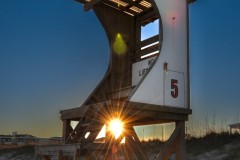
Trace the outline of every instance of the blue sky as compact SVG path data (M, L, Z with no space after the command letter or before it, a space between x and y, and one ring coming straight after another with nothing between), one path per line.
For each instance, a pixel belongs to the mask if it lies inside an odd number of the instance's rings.
M235 0L228 1L218 0L201 0L194 4L190 8L190 41L191 63L191 97L193 112L192 118L196 121L202 120L202 124L205 123L205 116L207 116L209 123L213 123L212 120L215 116L216 123L226 119L227 123L233 123L237 121L237 117L240 112L239 101L240 103L239 94L239 85L240 74L239 70L240 66L239 62L240 58L239 40L240 34L239 30L240 24L238 17L240 13L238 6L240 2Z
M71 0L48 0L36 1L24 0L20 1L14 0L0 0L0 134L8 134L15 131L32 134L38 136L60 136L62 127L59 111L63 109L71 108L80 106L83 101L91 92L102 78L106 70L109 59L109 52L107 38L104 31L93 12L84 12L81 4ZM204 125L207 119L211 126L214 118L219 127L220 122L226 119L229 124L237 121L237 117L240 112L239 84L240 74L240 54L239 42L240 34L240 22L238 16L240 13L239 7L240 1L236 0L199 0L190 6L190 47L191 61L190 65L191 75L191 106L193 110L193 114L190 118L190 126Z
M103 30L93 12L84 13L81 4L74 1L59 0L43 1L34 1L26 0L22 1L10 0L4 0L0 2L0 75L0 131L3 135L12 131L26 132L41 136L52 136L61 134L61 122L59 116L59 110L69 108L78 107L99 81L105 72L108 62L108 46L106 36Z

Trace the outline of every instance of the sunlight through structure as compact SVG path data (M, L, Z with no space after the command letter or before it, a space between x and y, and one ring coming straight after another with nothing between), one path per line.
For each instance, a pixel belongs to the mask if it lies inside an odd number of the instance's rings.
M123 122L121 120L117 119L112 119L109 123L109 129L110 131L114 136L116 140L122 133L124 128L123 128L124 126Z
M97 139L102 138L106 136L106 125L104 125L96 138Z
M173 156L177 160L186 160L185 123L192 112L190 105L190 89L189 66L190 62L189 47L188 5L196 0L75 0L83 4L84 11L92 10L95 14L102 25L108 39L109 49L109 63L105 74L103 78L84 102L79 107L60 111L63 127L62 134L63 144L58 146L36 147L36 153L42 155L48 160L55 154L59 159L74 160L81 159L102 160L119 159L130 160L134 159L139 160L162 159L166 160ZM164 125L168 123L174 124L172 133L167 141L163 143L159 152L155 157L150 156L148 151L139 138L135 127L139 126L159 124ZM80 30L80 32L87 32L92 35L92 30ZM96 51L96 53L89 53L93 57L98 54L103 54ZM155 133L157 138L164 133ZM145 30L153 34L145 34ZM86 70L91 66L86 65ZM95 47L93 42L91 47Z

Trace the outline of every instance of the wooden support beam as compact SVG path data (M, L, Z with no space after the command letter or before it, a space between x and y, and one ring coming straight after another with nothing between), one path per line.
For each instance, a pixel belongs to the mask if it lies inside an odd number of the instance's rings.
M143 103L135 102L127 102L126 108L127 106L129 109L144 111L142 110L147 111L161 112L176 113L181 114L185 114L187 115L192 113L192 110L188 108L179 108L167 106L156 105Z
M133 152L131 148L132 147L128 147L130 146L128 139L130 138L126 136L125 140L125 144L123 149L124 153L125 160L132 160L132 156Z
M148 160L148 157L147 157L145 152L144 151L143 149L142 151L132 138L128 137L128 139L127 139L129 142L129 148L130 146L133 150L133 152L138 159L139 160Z
M100 160L99 157L96 156L94 152L95 151L89 150L88 149L87 154L90 159L91 160Z
M92 9L93 6L101 2L102 1L104 0L92 0L90 1L84 5L84 11L90 11L88 10Z
M62 135L64 143L66 143L69 136L69 135L73 130L70 124L70 120L63 120L63 126Z
M138 43L137 42L136 49L137 51L141 50L142 47L149 45L155 42L159 41L159 35L158 34L154 36L153 36ZM161 43L160 41L159 43Z
M119 7L116 3L109 1L106 2L104 2L104 4L109 6L117 10L124 12L124 11L129 13L133 15L134 16L138 14L138 13L135 12L129 9L129 7L124 7L120 5Z
M93 111L97 110L106 104L106 102L101 102L103 103L99 103L88 105L83 106L75 108L63 110L60 111L61 117L62 120L67 119L73 120L77 120L78 118L78 121L81 117L86 116L86 112Z
M118 100L118 99L125 98L132 92L133 88L131 85L131 87L123 88L119 90L117 90L110 92L107 93L107 97L108 96L114 97L112 98Z
M69 143L76 143L80 142L85 139L85 134L88 132L90 132L90 137L89 135L88 139L90 138L94 139L93 141L94 141L97 135L98 133L95 132L100 132L101 128L104 124L104 122L100 121L100 117L103 116L100 114L102 109L104 109L105 103L100 103L96 105L88 105L92 107L94 106L94 110L93 108L88 108L84 115L79 121L79 122L72 132L71 131L71 135L67 138L66 142ZM93 116L90 117L92 118L86 127L86 124L85 126L86 120L86 116L87 118L89 114Z
M136 126L142 125L159 124L164 123L175 122L176 120L180 121L184 121L188 120L188 116L183 114L165 113L156 113L148 111L136 114L132 111L128 113L136 116L130 117L129 118L131 125ZM136 117L137 116L139 117Z
M178 141L179 143L179 135L181 134L183 127L184 129L184 123L186 122L182 121L178 123L176 123L176 127L172 134L166 143L160 151L156 158L156 160L167 160L172 153L175 148L176 150L176 145ZM186 160L184 159L176 159L179 160ZM181 147L183 146L178 146ZM181 153L183 153L182 151Z
M90 132L90 134L87 139L86 138L85 141L89 141L93 143L94 143L94 142L96 138L100 132L102 128L103 124L102 123L101 127L96 127L95 130ZM85 139L82 139L80 137L79 142L80 142Z
M178 144L176 146L176 160L185 160L186 158L186 147L185 132L185 122L181 121L182 122L176 122L176 125L180 125L180 132L178 140Z
M157 19L159 19L159 15L155 13L156 12L152 9L150 10L146 13L141 13L137 19L137 21L139 21L140 22L142 26L144 26L149 23Z
M84 115L90 106L88 104L87 106L83 106L75 108L64 110L60 111L61 117L62 120L67 119L76 120L74 119L79 119L84 116Z
M71 136L73 137L69 138L68 139L67 143L79 143L83 140L87 141L91 141L93 142L101 130L103 125L104 125L104 124L100 122L97 124L98 123L93 124L90 124L90 125L83 128L81 128L81 124L79 121L79 125L77 125L75 129L73 131ZM87 132L90 132L90 134L86 140L85 137L85 136Z
M138 159L139 160L148 160L148 157L144 150L138 137L135 131L132 126L128 126L127 131L129 136L127 137L127 141L129 141L129 146L130 144L129 148L130 146L133 150L135 154Z
M129 0L120 0L127 3L129 4L129 5L138 7L139 9L144 10L149 9L141 5L135 1Z
M149 47L142 50L137 51L134 57L136 59L140 58L142 56L152 53L156 51L159 51L159 44L155 44L155 45Z

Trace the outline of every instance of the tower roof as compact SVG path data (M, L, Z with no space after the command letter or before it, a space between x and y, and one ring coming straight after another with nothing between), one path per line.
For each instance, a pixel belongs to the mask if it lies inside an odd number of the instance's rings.
M151 12L153 10L152 1L150 0L134 0L136 1L130 0L90 0L76 0L76 1L84 4L84 10L86 11L90 10L93 6L98 4L99 3L103 3L103 4L116 9L125 13L132 16L140 16L147 13ZM187 0L187 1L189 4L194 2L197 0Z

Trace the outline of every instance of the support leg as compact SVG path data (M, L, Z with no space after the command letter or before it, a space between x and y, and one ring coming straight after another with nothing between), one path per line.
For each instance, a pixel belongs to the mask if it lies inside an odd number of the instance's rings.
M178 136L178 142L176 148L176 160L185 160L186 158L186 149L185 134L185 125L184 121L180 121L182 122L177 122L177 124L180 123L180 132Z

